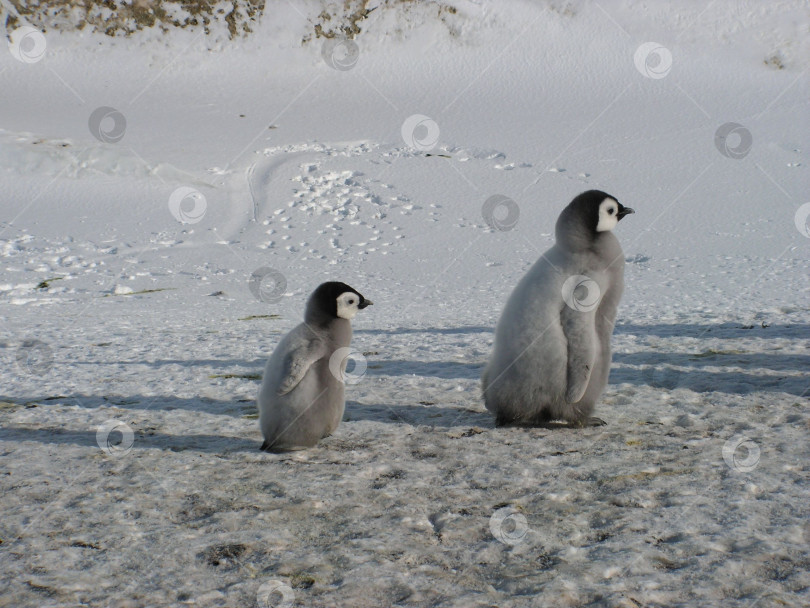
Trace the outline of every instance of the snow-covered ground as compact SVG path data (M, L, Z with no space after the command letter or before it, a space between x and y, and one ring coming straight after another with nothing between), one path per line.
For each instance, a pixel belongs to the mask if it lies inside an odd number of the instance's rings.
M319 10L317 1L278 3L249 38L224 43L190 30L110 40L97 34L47 32L41 59L34 39L0 54L0 510L0 606L623 606L805 606L810 604L810 402L810 292L808 288L810 10L804 2L608 2L458 2L454 11L408 1L371 12L357 41L337 45L310 38ZM574 195L591 187L606 190L637 211L616 229L627 256L626 291L619 311L610 384L595 413L609 425L590 429L496 429L481 402L478 377L491 349L493 326L511 289L551 240L557 214ZM323 280L344 280L376 302L354 320L359 380L347 386L347 415L335 434L310 451L284 455L262 454L254 401L264 361L282 334L300 321L306 296ZM512 199L519 218L485 217L484 203L494 195Z

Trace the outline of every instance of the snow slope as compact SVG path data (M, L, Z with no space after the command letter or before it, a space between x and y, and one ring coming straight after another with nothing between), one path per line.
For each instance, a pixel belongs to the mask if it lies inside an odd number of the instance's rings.
M302 45L319 13L317 2L282 3L264 18L255 36L226 45L189 30L112 40L82 33L46 33L46 55L30 64L0 52L0 345L0 449L2 606L771 606L808 604L808 463L810 330L807 259L810 12L802 1L655 4L624 0L597 3L515 2L455 2L455 14L430 4L404 3L373 11L357 41L357 64L342 70L319 39ZM627 258L626 290L619 312L610 385L596 413L609 423L600 429L495 429L479 397L478 378L492 344L492 330L511 288L553 239L554 220L571 197L591 187L606 190L637 211L616 229ZM345 423L316 449L290 455L261 454L254 398L263 364L281 334L300 322L304 299L319 281L346 280L376 302L354 321L358 379L349 386ZM496 230L482 209L495 194L512 199L520 214L512 229ZM671 52L657 51L633 61L647 41ZM260 282L270 268L284 280ZM726 145L716 134L732 122Z

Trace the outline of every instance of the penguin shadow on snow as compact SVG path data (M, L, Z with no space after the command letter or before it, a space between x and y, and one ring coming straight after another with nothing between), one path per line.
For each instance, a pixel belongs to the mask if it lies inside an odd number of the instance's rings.
M348 401L342 424L363 421L367 421L390 424L404 424L448 428L463 426L473 426L489 428L494 428L494 420L491 414L483 410L476 410L459 406L440 406L437 402L427 401L411 404L395 404L391 405L377 404L364 404Z
M404 360L379 360L368 366L365 375L378 376L407 376L434 377L444 379L456 379L479 380L484 366L484 362L476 363L468 363L457 361L426 361Z
M494 329L492 326L460 326L454 327L437 328L433 327L422 328L404 327L389 329L377 329L359 328L354 330L354 335L363 334L383 335L432 334L446 334L450 335L457 334L493 333Z
M256 402L253 398L241 400L218 400L201 397L181 398L169 395L152 396L140 395L93 395L76 394L72 395L58 395L33 398L23 398L0 395L0 402L14 403L27 407L47 408L52 405L76 406L87 409L97 409L101 407L113 407L119 409L146 412L150 410L164 411L183 410L219 415L226 415L238 418L257 413ZM110 412L110 417L115 417L114 413Z
M150 449L177 452L189 451L221 454L235 452L256 452L260 441L256 439L217 435L173 435L148 431L144 434L134 429L134 440L131 447L132 451ZM0 427L0 441L15 442L26 442L31 441L58 446L69 444L97 449L101 449L98 443L96 429L78 431L66 430L61 428L45 427L35 428L16 426ZM117 445L117 439L111 438L111 445Z
M748 325L737 323L724 322L713 324L678 323L664 324L649 324L617 323L614 329L614 334L630 334L644 336L691 338L711 338L734 339L754 338L769 339L785 338L792 339L810 339L810 324L783 324L763 325L759 323Z
M810 355L785 353L775 351L761 352L741 350L732 345L728 347L699 348L692 353L657 351L646 351L634 353L614 353L609 381L611 385L624 383L668 389L684 388L696 392L721 392L735 394L747 394L758 391L779 392L802 396L807 390L807 375L795 374L810 369ZM747 339L786 339L803 340L810 339L810 325L803 324L789 325L744 326L736 323L714 324L663 324L645 325L623 324L616 326L615 333L675 338L704 338L736 340ZM768 374L763 372L795 372L789 375ZM736 369L721 370L725 367ZM741 349L749 348L744 344Z
M760 391L785 393L801 396L807 393L807 374L782 375L758 373L764 371L805 371L810 365L810 357L803 355L789 355L777 356L753 353L749 355L729 354L724 353L700 355L677 353L644 352L628 354L618 353L614 355L609 380L610 385L627 384L672 390L682 388L699 393L718 392L743 395ZM753 370L748 372L737 369L726 371L700 369L701 366L716 367L726 366ZM622 364L640 366L631 368Z

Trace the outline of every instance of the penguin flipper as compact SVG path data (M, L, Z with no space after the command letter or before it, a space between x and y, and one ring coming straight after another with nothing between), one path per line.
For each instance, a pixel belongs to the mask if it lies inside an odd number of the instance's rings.
M567 363L567 388L565 397L566 403L577 403L582 399L588 387L596 358L597 340L594 312L578 311L567 307L562 314L562 325L568 346Z
M301 381L314 363L326 355L327 351L325 343L319 339L314 339L303 343L289 353L285 359L282 379L278 391L278 395L285 395L294 389Z

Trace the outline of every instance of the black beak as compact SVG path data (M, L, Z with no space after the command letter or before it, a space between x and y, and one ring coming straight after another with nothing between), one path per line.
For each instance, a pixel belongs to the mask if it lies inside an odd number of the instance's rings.
M631 208L623 206L620 205L620 208L617 214L617 217L620 221L624 216L635 213L635 211Z
M373 301L366 299L361 296L361 301L358 305L358 309L363 309L370 305L373 305Z

